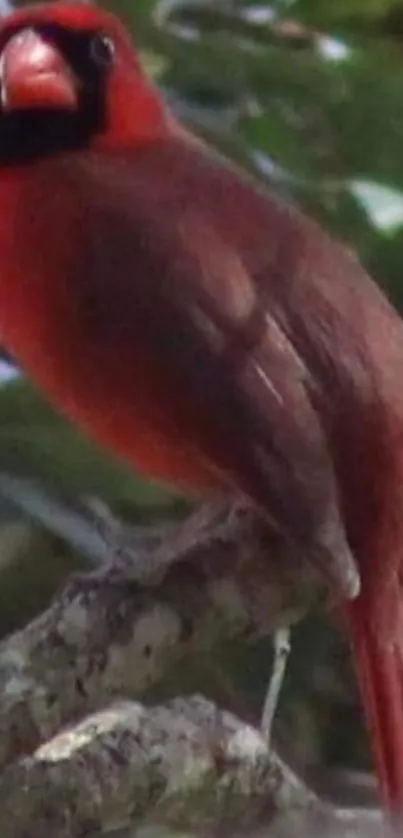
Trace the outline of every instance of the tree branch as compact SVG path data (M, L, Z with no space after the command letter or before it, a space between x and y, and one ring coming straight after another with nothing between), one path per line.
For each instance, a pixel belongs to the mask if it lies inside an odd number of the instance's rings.
M127 581L128 568L116 563L100 572L72 580L43 615L0 645L0 828L3 838L30 838L34 835L74 838L156 821L197 830L210 838L251 834L270 824L271 836L312 835L353 838L361 821L367 838L379 827L379 816L338 811L321 803L265 745L259 733L230 714L201 699L181 700L151 710L120 698L135 699L158 682L181 656L208 650L232 638L249 640L295 618L312 594L313 577L308 576L306 565L284 556L277 541L245 510L204 532L200 542L172 537L172 526L165 547L145 533L143 548L136 530L136 552L130 576L138 576L143 582ZM62 734L59 730L83 717L84 721ZM148 559L151 578L143 577ZM158 579L158 562L164 575Z
M360 830L368 838L379 833L380 819L376 813L339 811L320 802L267 747L256 731L204 699L196 697L188 700L176 700L164 706L149 708L130 702L119 703L90 717L76 727L57 736L34 753L6 769L0 780L0 832L3 838L26 838L33 835L55 838L68 838L153 822L194 831L212 836L249 835L262 824L271 829L270 836L319 835L323 838L350 838Z
M295 569L277 553L275 543L245 516L241 522L231 520L224 534L222 526L199 546L193 546L177 565L173 564L157 587L141 586L116 577L113 570L72 580L43 615L0 645L0 767L22 753L27 753L72 720L106 705L114 695L136 698L161 679L170 667L183 655L211 648L230 638L248 638L271 631L279 619L289 620L295 607ZM150 565L155 572L154 551L150 551ZM139 562L144 567L144 554ZM306 590L300 582L299 591Z

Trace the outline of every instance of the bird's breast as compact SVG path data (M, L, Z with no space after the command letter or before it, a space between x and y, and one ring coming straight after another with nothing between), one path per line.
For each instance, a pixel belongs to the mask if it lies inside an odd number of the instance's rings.
M99 264L92 257L91 278L82 259L83 242L81 233L85 225L86 207L76 204L73 196L54 186L51 179L41 179L40 186L22 173L20 178L3 176L0 183L0 201L2 208L0 220L0 332L4 342L35 383L44 391L55 406L99 443L131 464L134 469L146 476L182 488L204 491L220 486L222 479L211 464L178 427L178 394L168 388L156 353L146 351L135 335L137 329L127 332L128 308L120 301L117 310L112 293L93 293L92 280ZM97 246L100 264L102 260L102 246ZM112 290L115 277L110 277Z

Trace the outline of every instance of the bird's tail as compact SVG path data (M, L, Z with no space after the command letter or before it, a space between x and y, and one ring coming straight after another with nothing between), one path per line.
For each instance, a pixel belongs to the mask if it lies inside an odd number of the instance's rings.
M348 605L348 616L359 685L366 714L375 765L384 806L395 818L403 819L403 632L394 632L392 637L382 630L382 625L373 622L373 612L363 598L359 598ZM391 591L391 608L393 612L398 591ZM397 589L399 583L396 578L395 583Z

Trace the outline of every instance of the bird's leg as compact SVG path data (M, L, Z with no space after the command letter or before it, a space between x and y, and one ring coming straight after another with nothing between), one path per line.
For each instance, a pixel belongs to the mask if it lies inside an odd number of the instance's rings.
M271 676L264 703L261 721L261 731L268 745L270 746L274 719L278 706L279 698L284 679L288 659L291 648L290 638L291 632L290 628L286 627L281 627L275 631L273 638L274 654Z

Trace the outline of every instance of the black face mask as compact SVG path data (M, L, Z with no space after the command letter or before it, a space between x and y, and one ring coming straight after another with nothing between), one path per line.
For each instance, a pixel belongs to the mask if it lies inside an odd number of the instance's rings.
M53 108L38 108L15 110L7 112L0 107L0 166L21 165L60 152L80 149L88 146L93 136L104 130L106 121L106 78L109 67L113 59L113 52L108 47L108 41L100 34L94 31L79 32L67 29L57 24L32 26L32 28L42 37L58 49L77 80L78 107L73 110ZM0 41L0 53L9 40L21 30L29 27L29 20L21 27L6 29Z

